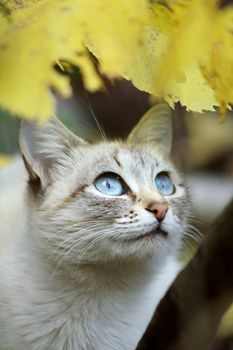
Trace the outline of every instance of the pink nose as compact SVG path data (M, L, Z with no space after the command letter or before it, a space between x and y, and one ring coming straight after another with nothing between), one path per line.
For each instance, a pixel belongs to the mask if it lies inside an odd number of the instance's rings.
M153 213L158 221L161 222L165 217L168 210L168 205L166 203L162 202L151 202L145 209Z

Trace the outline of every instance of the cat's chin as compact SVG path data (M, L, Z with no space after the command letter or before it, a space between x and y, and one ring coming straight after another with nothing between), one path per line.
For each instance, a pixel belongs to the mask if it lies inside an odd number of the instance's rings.
M166 238L168 236L168 232L166 231L161 227L157 227L157 228L144 233L136 237L131 239L131 240L136 241L149 240L153 240L153 241L157 238L161 237Z
M121 238L120 242L123 243L128 244L140 242L151 242L152 244L156 244L156 241L163 239L166 239L168 236L168 232L160 225L152 229L144 231L143 233L135 234L131 237L126 237L123 239ZM111 240L115 243L117 243L119 239L115 238L111 238Z
M168 233L164 231L160 230L152 230L154 231L149 231L140 235L129 238L121 239L119 242L116 238L111 241L112 247L110 248L112 251L112 256L116 259L143 259L150 256L156 255L160 255L164 248L166 249L167 244L164 244Z

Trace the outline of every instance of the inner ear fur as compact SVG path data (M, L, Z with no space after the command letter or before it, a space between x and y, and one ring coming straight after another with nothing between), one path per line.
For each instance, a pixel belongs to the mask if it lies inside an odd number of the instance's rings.
M21 121L19 136L19 143L24 163L29 175L29 182L36 183L40 182L43 186L47 186L53 181L53 174L57 166L61 165L71 149L88 143L75 135L64 126L56 117L52 117L48 122L42 125L40 123L33 121Z

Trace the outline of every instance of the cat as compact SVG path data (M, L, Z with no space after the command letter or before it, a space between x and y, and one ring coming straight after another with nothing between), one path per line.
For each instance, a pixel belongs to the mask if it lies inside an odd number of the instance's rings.
M171 110L166 104L160 104L151 108L133 129L125 141L89 143L71 133L55 116L42 126L34 122L22 122L20 133L20 146L25 166L19 161L1 176L0 195L0 328L1 350L131 350L135 349L159 302L181 268L179 256L183 246L183 237L188 226L189 198L184 182L169 158L172 141Z

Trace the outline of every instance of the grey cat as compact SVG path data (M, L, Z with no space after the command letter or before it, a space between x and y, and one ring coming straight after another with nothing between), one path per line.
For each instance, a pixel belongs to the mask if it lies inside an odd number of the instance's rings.
M126 141L90 144L70 132L54 117L43 127L31 122L22 122L20 134L20 144L26 170L21 162L17 162L2 175L0 189L0 213L1 219L0 242L0 307L2 339L0 350L133 350L140 339L157 305L180 269L179 257L184 235L188 227L189 201L184 183L169 158L171 146L171 112L167 105L161 104L152 108L132 131Z

